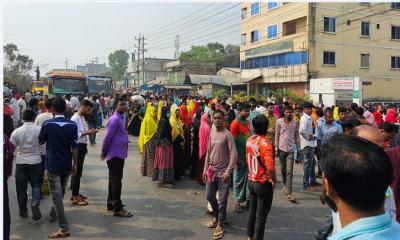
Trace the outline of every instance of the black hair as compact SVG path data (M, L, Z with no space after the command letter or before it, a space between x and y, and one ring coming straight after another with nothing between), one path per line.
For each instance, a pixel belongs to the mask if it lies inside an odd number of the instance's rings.
M227 111L229 111L231 107L230 105L226 104L225 103L224 109Z
M246 109L250 109L251 107L249 103L247 102L241 102L240 104L239 102L238 109L239 112Z
M329 113L330 114L332 115L333 113L330 109L326 109L324 113L324 116Z
M35 121L36 115L36 113L31 109L26 109L23 113L23 120L26 122L31 122Z
M163 106L161 110L161 114L160 119L163 118L167 119L167 114L169 110L170 109L166 106Z
M44 101L44 104L47 109L50 109L52 106L52 99L48 99Z
M362 116L363 116L364 112L364 109L361 107L355 107L357 108L353 109L357 115Z
M310 102L304 102L302 106L304 110L304 108L313 108L313 104Z
M343 130L347 130L345 129L351 130L355 128L356 127L361 125L361 123L358 119L354 118L350 118L343 121L342 126Z
M237 109L237 103L236 102L232 104L232 109Z
M275 105L271 102L268 102L266 105L268 107L273 106Z
M339 113L346 112L347 114L347 109L344 107L339 107L338 113L339 111Z
M288 110L292 111L294 109L290 106L284 106L283 108L283 112L288 111Z
M358 107L358 104L356 103L351 103L350 107L352 110L356 110L354 109Z
M322 150L321 167L327 179L333 187L337 195L343 202L360 211L367 212L377 210L383 207L385 198L385 193L392 180L393 167L388 156L382 148L375 144L367 140L357 137L334 136L330 141Z
M316 112L317 116L322 117L324 116L323 109L321 108L317 108Z
M81 103L82 106L86 106L93 107L93 103L88 100L83 100Z
M29 107L32 108L36 107L37 106L39 101L37 100L39 99L33 98L29 101Z
M119 102L125 102L125 99L123 97L119 97L116 99L115 100L113 108L116 109L117 106Z
M254 130L255 133L259 135L263 135L267 134L269 123L269 122L266 116L262 114L260 115L259 115L254 118L253 117L252 123Z
M397 126L394 124L386 121L379 125L379 129L381 129L388 133L397 133L398 131L398 126Z
M52 107L54 112L62 114L65 112L66 108L66 104L65 100L64 100L61 98L55 98L52 103Z
M214 115L218 113L222 114L223 119L225 116L224 112L222 110L218 109L219 110L215 110L213 114Z

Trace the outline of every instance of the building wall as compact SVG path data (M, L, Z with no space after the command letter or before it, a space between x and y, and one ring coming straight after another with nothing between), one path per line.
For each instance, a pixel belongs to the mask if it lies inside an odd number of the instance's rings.
M149 58L145 58L145 80L144 82L146 83L153 80L157 77L166 77L167 73L163 66L167 63L175 61L174 59L167 59ZM136 85L137 84L142 84L143 82L143 77L142 60L140 61L139 68L138 67L138 60L132 62L130 67L131 68L127 71L132 73L131 74L135 80ZM139 70L139 74L135 71Z
M366 6L359 3L320 3L311 4L316 11L311 11L310 42L311 40L309 53L310 61L310 74L312 78L324 78L344 76L359 76L361 80L371 85L363 85L363 92L364 98L390 98L399 99L398 89L400 89L400 71L391 69L391 56L400 56L400 40L391 40L391 25L400 25L400 10L390 10L390 3L370 3L370 6ZM335 17L336 25L336 33L325 33L323 30L323 16ZM335 52L336 58L336 64L332 66L323 65L323 51L331 51ZM361 21L370 21L370 37L361 37ZM370 54L370 68L361 68L361 54ZM347 20L351 20L348 26ZM373 14L383 12L379 15ZM379 29L376 27L379 23Z
M228 84L232 83L236 83L240 82L240 70L239 72L235 72L227 69L221 68L217 73L217 75L222 77L226 82Z

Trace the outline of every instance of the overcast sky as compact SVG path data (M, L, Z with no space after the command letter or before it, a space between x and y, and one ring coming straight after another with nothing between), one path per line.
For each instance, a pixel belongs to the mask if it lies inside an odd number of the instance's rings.
M133 39L141 32L145 34L148 50L146 57L153 57L174 58L175 33L180 33L181 51L189 49L191 45L198 45L213 41L219 41L225 44L229 43L236 44L240 42L239 24L240 20L240 12L239 3L181 2L177 3L169 2L147 3L134 2L110 3L83 2L64 3L60 2L53 3L45 2L6 2L3 6L4 20L3 44L15 43L23 54L27 54L34 59L35 64L43 65L48 64L48 68L42 67L42 72L54 68L65 68L65 59L69 60L68 67L75 67L86 63L98 56L100 64L104 62L108 65L108 54L117 49L126 49L129 53L135 50L134 44L137 42Z

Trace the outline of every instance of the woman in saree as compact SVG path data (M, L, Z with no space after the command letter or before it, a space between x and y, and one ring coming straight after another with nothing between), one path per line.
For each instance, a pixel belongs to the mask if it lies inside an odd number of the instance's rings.
M171 111L170 122L172 130L173 156L173 160L174 170L175 180L179 180L183 175L184 177L184 172L183 149L184 135L183 128L183 124L180 118L180 110L174 106L172 106Z
M157 144L155 157L154 166L153 180L158 180L158 187L173 187L175 177L174 172L173 150L172 141L172 128L169 120L167 116L168 111L168 107L164 106L161 109L160 118L158 123L157 140Z
M180 114L183 125L184 137L183 150L183 154L184 166L185 170L190 168L191 163L191 159L192 145L192 138L191 134L192 120L191 116L189 114L186 103L180 106Z
M192 134L191 132L192 140L192 148L191 163L192 169L191 167L190 178L192 179L196 179L199 165L198 166L199 158L199 132L201 121L201 117L203 113L203 108L197 108L197 112L194 115L192 123Z
M201 185L205 185L202 176L205 162L205 158L207 150L208 143L211 130L211 122L209 114L207 112L203 114L202 114L201 118L200 122L201 120L199 131L199 149L198 156L199 160L198 165L198 170L196 175L196 179L199 184Z
M153 167L155 155L156 147L156 135L157 129L156 116L156 112L155 107L152 106L151 103L148 103L145 115L141 125L139 139L139 149L142 154L141 170L142 176L147 176L152 177L153 173Z

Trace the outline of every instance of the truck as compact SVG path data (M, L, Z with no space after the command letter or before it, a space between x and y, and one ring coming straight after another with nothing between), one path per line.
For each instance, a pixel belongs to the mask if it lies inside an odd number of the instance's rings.
M88 91L89 94L99 94L103 93L108 95L111 94L112 94L113 88L113 82L111 77L106 76L94 75L89 75L91 76L87 76L86 81L87 81Z
M32 88L31 90L34 95L44 95L48 94L48 86L46 81L44 80L39 80L37 81L33 81L32 84Z
M48 92L50 96L54 96L72 94L83 94L87 93L86 77L83 72L73 70L65 69L55 69L46 74L48 88Z

